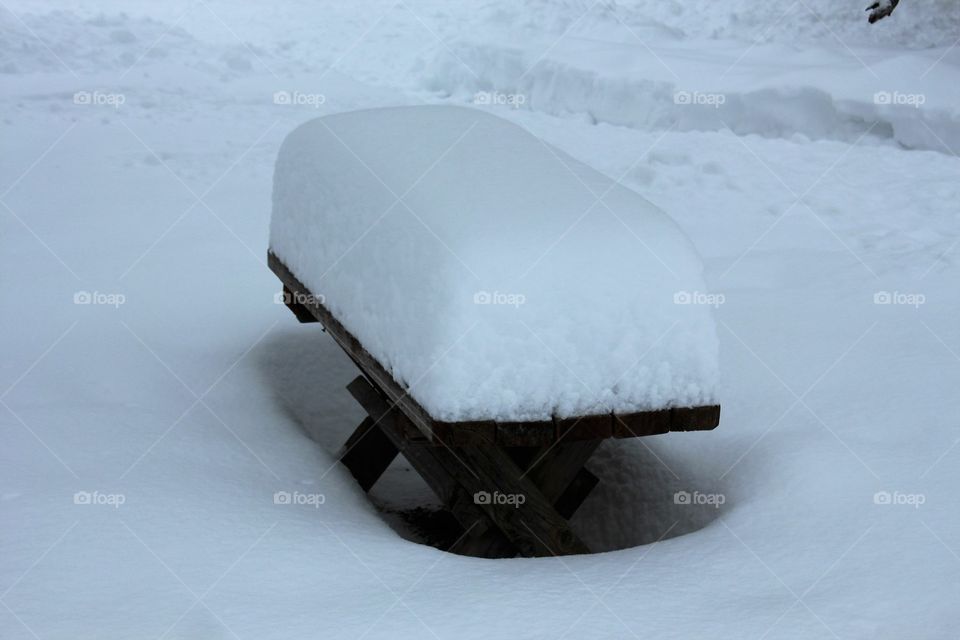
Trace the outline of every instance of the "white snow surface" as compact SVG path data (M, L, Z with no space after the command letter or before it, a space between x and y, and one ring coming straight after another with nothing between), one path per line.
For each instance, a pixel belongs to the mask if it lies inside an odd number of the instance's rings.
M643 197L540 140L514 123L480 110L445 106L419 106L359 111L322 117L299 126L282 144L275 169L270 248L433 417L444 420L534 420L709 404L715 401L718 347L699 256L678 226Z
M0 12L0 639L401 638L951 639L960 625L960 324L960 149L951 140L950 92L960 81L960 4L949 0L903 0L891 17L867 26L864 1L756 2L752 0L511 1L357 0L350 2L211 0L4 0ZM280 288L265 264L275 158L287 133L320 115L385 106L466 103L504 117L666 210L702 254L708 290L726 296L717 311L723 417L716 431L607 442L587 466L602 479L571 522L596 555L492 561L450 556L424 544L407 511L437 501L401 459L366 497L336 460L337 451L364 414L344 389L358 371L317 325L298 325L274 297ZM679 89L742 95L744 110L724 125L695 105L685 111L671 97ZM930 93L922 105L876 105L864 90ZM477 104L475 91L527 91L523 104ZM525 78L496 75L505 58L532 66ZM296 104L274 104L278 90L316 97ZM928 138L894 133L909 120ZM668 119L649 118L645 104L668 108ZM459 55L478 77L443 62ZM760 111L777 120L768 127L753 122ZM86 104L73 95L100 91Z

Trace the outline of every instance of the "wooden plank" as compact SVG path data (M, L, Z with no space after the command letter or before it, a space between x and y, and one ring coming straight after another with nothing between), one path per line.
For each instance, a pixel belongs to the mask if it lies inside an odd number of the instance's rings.
M369 491L399 453L398 449L375 421L367 416L352 434L343 447L339 456L339 461L346 466L365 492Z
M595 475L585 468L581 468L567 488L554 505L560 515L569 520L599 482L599 480Z
M599 445L600 440L559 444L551 447L513 447L507 450L507 454L541 490L546 498L554 502L554 507L563 518L569 519L593 489L599 480L582 466ZM447 551L463 555L487 558L509 558L516 555L517 549L499 530L494 529L485 533L478 531L462 539Z
M541 455L546 447L503 447L507 454L516 463L518 467L526 471L534 461L536 456Z
M551 447L513 447L506 450L509 456L540 489L548 500L553 500L556 511L564 518L569 519L598 482L597 478L582 466L599 445L600 440L559 444ZM517 548L496 528L484 534L479 532L462 539L448 551L465 555L484 557L514 557Z
M507 447L532 447L551 444L555 439L555 432L552 422L537 421L539 422L496 422L496 444Z
M628 438L666 433L671 430L672 418L672 410L665 410L614 416L614 426L613 435L617 438Z
M310 311L304 305L297 302L298 295L285 285L283 287L282 298L285 305L295 316L300 323L314 323L318 321Z
M444 504L453 497L457 486L456 481L419 446L407 437L397 419L399 413L395 407L391 407L367 379L359 375L346 388L368 413L371 418L379 425L390 440L425 480Z
M590 440L611 438L613 430L613 414L591 415L573 418L554 418L556 440Z
M678 408L672 410L671 430L677 431L710 430L718 426L720 417L720 405L687 408Z
M403 415L395 408L391 408L377 389L363 376L359 376L346 387L350 392L400 451L464 528L482 533L492 528L493 524L486 513L466 491L447 468L462 464L453 458L451 450L413 441L406 437L398 419Z
M400 433L410 442L422 445L429 445L434 442L427 438L424 434L402 411L398 405L394 411L394 420L399 429ZM386 395L381 392L380 394L386 402Z
M477 442L495 442L497 425L494 421L472 421L455 423L441 422L433 422L433 429L434 439L439 443L451 447L469 446Z
M465 540L476 537L485 537L492 535L506 541L506 538L501 535L497 536L498 532L491 519L479 509L476 503L476 497L468 493L461 488L446 507L455 515L456 519L468 534L461 539ZM511 551L515 555L517 549L508 543L509 549L505 549L504 553ZM466 555L476 555L472 553L460 552Z
M544 494L552 503L556 502L561 496L598 447L602 440L586 440L555 444L549 447L544 447L533 456L524 473Z
M412 443L405 438L395 420L396 409L390 407L369 381L359 375L347 388L370 414L371 419L383 425L383 430L451 510L465 529L479 528L483 553L509 553L504 540L494 541L490 533L493 529L486 519L492 520L505 538L525 555L558 555L589 552L585 544L573 533L565 519L554 509L551 499L544 495L503 450L493 443L480 444L455 450ZM581 458L594 443L572 443L562 447L557 445L555 454L548 450L541 459L534 462L529 474L551 476L550 468L565 470L566 466ZM507 496L507 502L499 502L496 496ZM484 541L483 534L491 536Z
M461 449L457 452L466 464L447 469L469 493L487 495L488 499L481 505L496 525L524 556L547 556L589 553L589 549L570 528L568 523L554 508L552 503L499 446L489 444L481 444Z

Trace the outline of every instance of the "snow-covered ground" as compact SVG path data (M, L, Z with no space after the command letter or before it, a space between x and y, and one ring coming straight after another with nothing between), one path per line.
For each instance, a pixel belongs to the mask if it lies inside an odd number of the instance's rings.
M861 3L805 0L790 3L548 0L448 3L415 1L299 2L6 0L0 7L0 286L4 303L0 324L0 638L361 638L392 637L523 638L952 638L960 621L960 396L960 295L960 5L946 0L904 0L891 17L869 27ZM342 387L357 373L328 337L275 303L278 282L265 266L274 159L286 133L316 115L367 107L424 103L471 104L508 119L642 194L672 216L703 254L719 327L723 416L717 431L609 443L588 466L603 480L572 522L598 555L493 561L452 556L416 542L408 510L434 500L404 464L394 465L368 499L332 456L363 414ZM277 491L297 495L301 504L275 504Z

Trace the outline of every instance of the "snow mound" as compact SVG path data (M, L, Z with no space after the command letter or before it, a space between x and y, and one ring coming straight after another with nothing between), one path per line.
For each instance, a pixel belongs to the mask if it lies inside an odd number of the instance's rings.
M568 37L544 55L537 47L523 48L507 43L461 41L436 51L423 65L422 87L444 96L453 96L480 104L506 104L559 116L579 114L599 122L645 130L716 131L729 130L739 135L756 134L772 138L830 139L853 142L869 134L872 140L952 154L960 147L960 90L953 81L958 59L937 51L862 54L870 64L841 52L813 48L800 55L781 45L758 45L746 50L742 45L719 45L706 56L693 45L672 45L655 53L635 42L613 43L598 52L593 40ZM794 63L760 68L742 61L757 59L793 59Z
M323 117L304 123L284 140L275 167L270 248L434 418L445 420L539 420L576 415L715 403L717 340L698 255L689 240L667 216L643 198L509 122L477 110L443 105L366 110Z
M948 47L955 42L960 25L960 13L954 0L926 0L901 3L891 17L871 25L864 10L872 1L857 3L832 0L805 0L795 3L759 2L755 0L727 0L723 2L691 2L687 0L618 0L614 2L596 2L589 0L529 0L523 3L492 1L481 5L476 14L491 24L508 26L516 32L517 41L549 33L554 40L560 36L604 28L632 39L653 40L664 37L704 41L729 39L750 42L844 43L849 46L863 45L886 48L911 48Z
M149 17L136 17L121 13L98 14L88 17L70 10L56 10L39 13L25 13L19 18L8 12L0 13L0 74L67 73L79 81L89 81L88 74L94 77L106 70L127 70L172 56L183 65L194 65L202 45L182 27ZM115 86L125 78L102 79Z

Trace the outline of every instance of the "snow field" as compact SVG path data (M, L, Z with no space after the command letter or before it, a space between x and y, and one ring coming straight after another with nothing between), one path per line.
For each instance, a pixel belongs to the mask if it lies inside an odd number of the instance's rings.
M775 79L763 83L798 115L766 131L736 135L722 127L618 126L574 108L578 93L542 90L560 104L480 105L627 186L669 213L703 256L708 290L726 296L717 311L724 421L716 431L608 444L591 466L603 481L573 521L579 534L600 553L590 557L492 562L444 555L388 514L431 503L429 492L403 463L394 464L368 501L333 456L362 415L343 387L357 373L335 344L273 302L278 283L264 265L274 163L285 133L318 115L370 107L472 101L475 87L436 72L437 52L469 40L491 53L483 78L506 40L532 61L550 45L517 33L562 34L590 3L456 5L418 2L349 4L209 2L90 4L71 0L39 0L0 7L4 58L17 72L0 74L3 152L0 156L0 294L5 303L0 320L0 636L6 638L357 637L562 638L951 638L958 622L957 422L960 339L957 323L958 159L943 146L915 150L874 132L814 135L789 122L817 123L803 92L794 103ZM816 67L823 78L860 66L830 30L888 82L882 89L912 91L916 57L932 56L943 87L956 86L955 16L940 4L904 1L893 16L867 31L862 6L809 0L829 29L800 5L663 2L598 4L575 29L617 30L563 69L573 75L631 41L620 86L636 86L643 48L615 19L621 19L679 74L672 50L695 48L724 60L749 48L756 36L782 50L776 57L758 45L743 58L742 76L770 77ZM73 93L97 89L127 96L121 107L74 104ZM325 94L321 107L273 104L275 91ZM932 99L911 112L947 141ZM73 304L79 291L124 295L124 304ZM324 495L323 505L274 502L277 492ZM124 496L122 505L74 503L75 493ZM719 508L692 500L694 493L725 497ZM711 84L692 77L677 87L710 92ZM566 50L562 41L543 60L548 69ZM128 30L136 39L110 39L110 30ZM801 86L827 88L808 72ZM887 56L910 65L874 65ZM77 73L72 75L29 31Z

